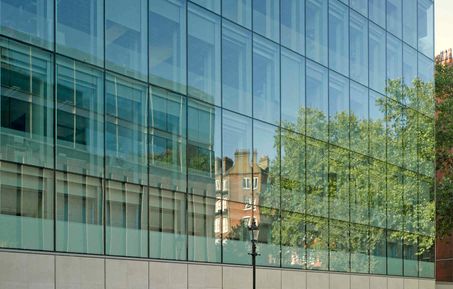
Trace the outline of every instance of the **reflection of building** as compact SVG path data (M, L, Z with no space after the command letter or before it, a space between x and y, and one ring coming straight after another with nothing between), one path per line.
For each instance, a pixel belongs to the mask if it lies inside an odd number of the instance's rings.
M437 63L444 65L452 65L453 63L453 57L452 48L449 48L449 49L441 51L439 55L437 55L435 59Z

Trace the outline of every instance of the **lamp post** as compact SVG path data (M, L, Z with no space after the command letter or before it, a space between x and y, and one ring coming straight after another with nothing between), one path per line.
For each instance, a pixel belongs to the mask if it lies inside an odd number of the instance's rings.
M256 256L257 256L261 255L256 252L256 244L258 237L259 233L259 229L254 218L253 219L252 224L248 228L250 232L251 238L252 248L252 252L248 254L252 256L252 267L253 289L256 289Z

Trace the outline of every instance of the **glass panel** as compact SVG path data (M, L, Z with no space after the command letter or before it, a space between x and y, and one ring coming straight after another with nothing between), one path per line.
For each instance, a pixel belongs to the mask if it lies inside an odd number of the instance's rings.
M312 270L328 270L329 251L328 236L328 220L329 219L311 215L307 215L306 236L307 265L307 269Z
M220 90L221 92L220 75L221 49L220 18L216 15L194 5L189 5L188 10L188 84L189 86L188 91L189 95L214 104L220 105Z
M401 116L402 120L402 130L403 156L403 166L408 169L414 171L418 170L417 163L418 165L418 135L417 131L418 127L418 113L414 110L408 108L404 108Z
M419 53L418 56L418 77L420 78L421 82L417 92L418 94L417 96L419 105L418 106L420 111L429 116L433 116L435 111L434 102L434 62L426 57Z
M398 39L394 37L387 33L387 86L386 88L387 96L393 99L401 102L402 100L401 94L402 70L402 42Z
M253 174L252 185L254 197L258 205L273 208L280 208L280 146L280 133L279 128L259 121L253 121L253 147L252 172Z
M190 1L199 5L214 12L215 13L220 14L220 5L221 1L215 0L190 0Z
M386 135L387 143L387 162L400 166L402 166L403 162L403 137L402 135L404 122L402 119L403 106L393 100L387 99L387 108L386 123L387 131Z
M307 215L326 217L328 216L328 151L325 143L307 138L306 142L306 209Z
M385 93L386 81L386 67L384 59L386 59L386 50L385 41L386 43L385 35L386 37L385 31L380 28L374 24L370 23L369 28L369 84L371 88L381 93Z
M403 0L403 29L403 40L410 45L415 48L417 47L417 1L413 0Z
M418 216L417 212L418 198L418 179L414 172L404 171L404 197L403 195L404 203L404 217L403 238L404 274L406 276L418 276L418 235L416 234L418 231Z
M434 177L435 169L434 165L435 159L435 125L434 120L423 115L419 114L418 117L418 133L419 137L418 141L419 145L419 172L425 176Z
M147 214L148 210L148 198L147 190L143 186L114 181L107 181L106 192L106 242L106 255L112 255L146 257L148 256L148 233L147 226L148 218Z
M293 268L305 269L307 264L306 260L305 231L305 215L297 213L282 211L281 232L282 258L282 267Z
M387 0L387 14L386 12L387 20L387 30L399 38L401 38L402 34L402 0Z
M403 207L403 171L399 168L387 164L387 223L388 233L387 238L388 270L388 274L393 275L402 275L403 265L402 257L403 239L400 232L403 228L403 218L404 214Z
M329 171L328 175L329 197L330 204L329 211L330 211L329 218L349 222L350 209L349 202L350 197L349 186L349 151L335 147L331 145L329 151Z
M370 148L370 155L381 160L386 160L386 148L384 144L386 143L386 122L385 118L386 108L386 98L382 95L381 95L371 90L369 92L369 126Z
M102 66L104 57L104 48L103 44L104 40L104 17L103 13L104 1L100 0L79 0L77 1L56 1L56 7L57 23L56 32L57 52L62 53L74 58Z
M257 245L257 250L260 255L256 258L257 265L261 266L265 266L280 267L280 217L279 210L261 207L255 209L254 213L259 230L258 240Z
M419 230L422 235L419 236L419 242L420 246L424 251L419 258L419 277L434 278L435 264L435 248L434 244L435 232L434 207L434 184L432 178L421 178L420 177L419 196L419 203L421 208L423 208L419 215L420 221L420 226ZM423 245L425 244L432 244L429 246Z
M251 20L252 0L229 0L227 1L222 1L222 11L223 17L235 22L238 24L243 26L249 29L251 28Z
M227 21L223 21L222 40L222 85L223 107L231 110L251 116L252 112L252 37L251 32Z
M222 232L220 226L218 226L221 219L222 207L217 205L217 201L222 202L216 199L192 195L189 195L188 212L188 242L189 252L188 259L192 261L214 262L221 263L221 236Z
M327 69L311 61L307 61L306 68L306 104L307 108L306 113L306 134L315 138L323 140L327 140L328 132L328 73Z
M369 273L369 264L370 260L369 251L369 235L369 227L362 225L351 223L350 226L350 233L349 240L350 238L351 262L351 272L365 273Z
M252 184L253 180L252 175L252 123L251 119L239 115L228 111L223 111L222 134L223 148L223 156L221 165L223 176L223 182L222 187L227 187L222 189L222 196L226 199L243 203L250 205L257 200L252 200Z
M369 154L369 132L368 128L369 122L369 108L368 89L361 85L351 81L350 84L350 126L349 130L350 138L350 143L351 149L357 152L364 154Z
M329 75L329 139L331 143L348 148L349 146L349 80L341 75L331 72Z
M156 187L185 192L186 190L186 97L153 87L150 101L149 132L149 149L148 158L149 167L149 184Z
M369 183L369 168L370 164L368 158L358 154L351 153L350 158L350 172L349 181L350 191L349 195L350 217L351 222L359 224L368 225L369 221L369 201L370 197L368 192L370 184ZM346 162L345 167L349 166Z
M369 166L369 186L370 222L371 226L382 228L386 228L386 214L387 208L386 185L386 164L383 162L374 159L370 159Z
M40 250L54 250L54 185L53 172L45 169L31 167L4 162L0 162L0 177L1 181L0 188L0 247Z
M327 28L328 6L328 1L324 0L306 0L306 33L305 31L306 39L306 56L324 65L327 65L327 47L328 35Z
M350 40L350 77L355 80L365 85L369 84L368 83L368 23L367 19L354 12L351 11L350 16L350 32L349 36Z
M432 1L428 0L419 0L418 11L418 49L428 57L432 58L434 53L434 5Z
M106 117L105 115L106 125L105 131L106 137L106 174L107 178L142 184L147 184L147 156L146 123L148 102L147 95L147 86L141 83L113 74L107 73L106 78Z
M221 156L221 113L220 109L210 105L192 100L189 100L188 115L189 122L188 125L188 146L187 150L189 193L205 196L215 197L222 192L222 186L221 171L222 167Z
M351 8L355 9L357 11L366 16L368 15L368 0L350 0L350 4Z
M403 94L402 99L403 97L403 103L413 108L417 108L417 90L414 88L417 83L417 54L416 50L405 44L403 44Z
M101 254L104 252L103 219L103 183L101 179L68 173L56 172L56 194L57 209L56 232L56 251L97 254Z
M147 26L148 22L147 15L147 0L131 0L126 2L121 0L105 0L105 19L105 48L106 68L111 69L135 78L146 80L147 76Z
M386 230L379 228L371 228L370 233L370 246L369 244L370 251L370 274L379 274L383 275L386 274L387 270L386 235Z
M0 0L0 33L18 39L49 49L53 49L54 35L54 0Z
M251 203L239 203L225 200L222 207L221 224L223 240L222 239L223 249L223 263L242 264L251 264L251 258L248 254L251 250L250 232L248 228L252 222L253 214L256 214L257 208L254 208L255 212L253 212ZM259 245L256 251L260 252L261 250ZM265 259L261 256L257 258ZM259 220L256 220L258 225ZM261 234L261 227L260 229L260 236ZM261 262L258 259L257 262Z
M57 158L56 169L97 176L103 176L104 160L104 92L103 90L104 86L103 73L93 67L62 57L57 57L57 142L56 154Z
M329 259L330 265L328 270L333 271L350 272L350 246L349 223L335 220L330 220L329 227Z
M264 38L254 34L253 39L253 113L255 118L272 123L279 123L280 119L280 110L278 109L280 106L280 76L279 72L280 68L279 58L280 54L278 45Z
M149 80L153 83L173 90L182 93L186 93L186 8L185 1L181 0L149 0Z
M253 31L254 31L276 42L279 42L280 25L279 24L279 9L280 5L279 0L253 0L252 4L253 6Z
M281 207L285 209L294 212L305 213L305 160L306 156L305 151L305 136L286 130L281 129L281 134ZM286 236L286 237L290 238L290 236Z
M282 126L290 130L303 133L305 132L305 59L301 56L289 50L282 48L281 51L281 110Z
M149 197L149 254L151 258L169 259L178 260L186 260L187 256L186 252L187 244L186 220L187 216L186 209L186 199L185 194L159 189L150 188Z
M1 62L0 80L1 106L0 151L1 159L21 163L25 163L47 167L53 167L53 128L54 124L53 107L53 73L51 57L48 53L10 41L0 37L0 50Z
M296 52L303 54L305 53L305 17L304 13L305 5L305 0L282 0L280 5L281 11L280 17L281 25L280 27L281 31L281 38L280 40L282 45L287 47Z
M335 0L329 0L329 21L328 19L329 26L329 68L345 75L349 75L349 42L347 41L349 34L349 27L348 23L349 19L349 10L347 6Z
M377 24L385 28L386 24L386 12L385 10L386 2L382 0L369 0L369 19L373 21Z

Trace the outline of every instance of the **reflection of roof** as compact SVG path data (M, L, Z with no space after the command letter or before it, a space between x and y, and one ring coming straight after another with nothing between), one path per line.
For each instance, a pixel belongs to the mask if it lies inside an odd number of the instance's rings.
M254 173L266 173L269 168L269 156L264 156L259 159L259 162L257 162L257 153L255 150L253 153L252 159L250 159L250 150L243 149L241 150L236 150L234 157L234 161L227 157L223 158L223 164L225 172L225 175L241 174ZM249 162L252 161L252 164Z

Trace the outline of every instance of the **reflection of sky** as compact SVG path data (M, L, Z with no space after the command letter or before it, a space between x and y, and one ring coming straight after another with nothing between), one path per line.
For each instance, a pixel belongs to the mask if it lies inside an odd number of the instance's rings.
M453 16L453 0L435 0L435 19L436 23L435 28L436 28L435 39L435 53L437 54L441 51L449 48L453 48L453 34L451 28Z

